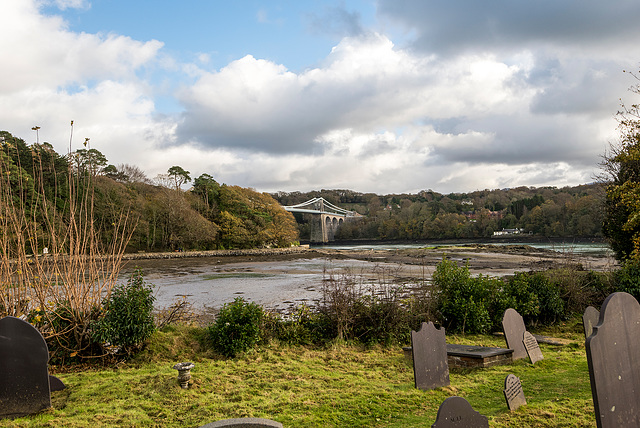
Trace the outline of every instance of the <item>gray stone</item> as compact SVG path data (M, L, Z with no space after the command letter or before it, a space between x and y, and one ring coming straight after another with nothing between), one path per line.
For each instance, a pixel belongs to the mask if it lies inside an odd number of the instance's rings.
M66 387L64 383L58 378L56 376L50 375L49 376L49 380L50 390L51 392L64 390Z
M600 313L597 309L592 306L588 306L585 310L583 317L583 324L584 328L585 338L588 338L593 332L593 327L597 324L599 319Z
M632 295L622 292L617 292L608 296L602 306L598 324L593 327L593 332L586 340L586 350L590 376L591 387L597 424L599 428L617 427L616 428L632 427L636 428L640 426L640 352L640 305Z
M440 406L437 414L435 423L432 424L432 428L489 428L488 418L473 409L466 399L456 396L446 398Z
M520 379L516 375L510 374L505 378L505 382L504 393L505 397L509 410L514 411L521 406L527 404L522 387Z
M28 323L18 318L9 316L0 319L0 418L11 418L29 415L36 413L51 406L48 369L47 365L49 356L46 342L38 330Z
M539 361L543 360L543 355L536 339L529 331L525 331L523 335L523 344L530 359L532 364L534 364Z
M520 359L527 357L527 353L523 343L523 336L526 329L522 316L514 309L510 308L505 311L503 318L502 324L506 342L508 348L513 350L512 358L514 361Z
M511 356L513 350L504 348L486 347L470 345L446 344L448 363L449 368L466 368L489 367L504 364L510 364L512 361ZM413 365L412 352L412 346L403 346L403 354L410 365Z
M504 364L510 364L512 360L511 356L514 350L494 347L487 347L470 345L446 344L449 368L455 367L458 368L483 367L489 367Z
M231 419L227 419L213 422L202 426L199 428L219 428L223 427L246 428L281 428L284 426L280 423L272 420L260 418L235 418Z
M445 332L444 328L436 329L432 322L427 323L423 321L421 328L418 332L412 331L411 333L413 364L414 370L415 387L422 390L427 390L450 385Z

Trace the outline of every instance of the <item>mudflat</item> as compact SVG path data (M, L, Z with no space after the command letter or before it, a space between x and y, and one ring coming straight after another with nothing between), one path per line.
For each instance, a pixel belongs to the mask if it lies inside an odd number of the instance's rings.
M430 272L445 258L465 264L472 274L503 276L519 271L543 270L555 267L570 266L579 266L586 270L605 271L617 267L616 260L609 256L552 251L525 245L503 245L471 244L405 249L336 249L324 247L312 247L304 246L280 249L201 251L127 254L124 258L125 266L144 264L148 268L162 268L170 258L174 263L178 259L183 259L185 266L189 264L189 259L206 259L218 265L252 262L285 262L289 260L320 258L330 260L350 259L378 263L390 263L420 267Z
M326 247L299 247L284 249L273 249L163 253L142 253L126 255L121 277L123 282L135 267L141 268L147 281L155 286L156 307L160 309L169 307L180 301L187 301L196 312L212 317L223 305L238 297L260 304L270 310L287 312L301 304L312 306L321 298L323 286L330 277L339 278L343 275L358 277L360 282L378 283L383 278L386 283L409 284L429 280L440 262L445 258L467 266L472 274L499 277L511 275L516 272L545 270L554 267L568 266L597 271L605 271L615 267L615 262L611 257L544 250L525 245L494 245L475 244L417 248L389 249L338 249Z

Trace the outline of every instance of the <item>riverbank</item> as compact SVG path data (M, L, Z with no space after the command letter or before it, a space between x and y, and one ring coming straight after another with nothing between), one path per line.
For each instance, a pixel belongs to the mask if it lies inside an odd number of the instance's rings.
M510 276L516 272L537 271L566 266L585 270L606 271L616 268L615 261L608 257L559 252L522 245L497 246L475 244L467 245L389 249L366 248L346 249L323 247L298 247L278 249L208 251L127 255L120 278L123 283L135 269L141 269L147 281L155 286L156 308L162 309L184 300L190 303L196 312L213 315L225 304L239 296L275 311L286 312L302 304L313 306L322 296L322 288L328 276L339 277L346 275L360 278L365 282L378 282L382 274L387 282L407 284L430 280L438 264L445 258L467 266L471 274L498 277Z
M211 259L216 265L247 262L269 262L316 258L331 259L351 259L377 263L391 263L413 265L434 268L444 257L465 263L473 274L495 275L499 276L511 274L515 271L542 270L563 265L579 266L583 269L601 271L610 270L617 266L616 262L611 256L574 253L570 251L552 251L514 242L510 245L503 240L500 245L485 243L462 244L463 241L442 241L425 243L424 247L392 249L338 249L327 246L314 246L304 245L295 247L233 250L219 250L124 254L123 259L127 265L144 260L157 260L203 258Z
M228 250L185 251L163 252L149 252L127 253L123 255L123 260L137 260L160 259L192 258L203 257L265 257L305 253L310 249L308 245L283 248L238 249Z

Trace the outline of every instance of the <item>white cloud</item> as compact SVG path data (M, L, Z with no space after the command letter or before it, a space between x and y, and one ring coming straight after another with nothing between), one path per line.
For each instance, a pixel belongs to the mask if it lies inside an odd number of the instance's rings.
M31 0L23 0L14 2L1 2L0 7L0 16L7 16L12 18L3 20L0 42L0 50L5 58L10 58L0 70L0 93L18 92L24 88L41 86L52 87L76 86L86 84L92 80L115 79L132 79L137 69L153 60L162 46L158 41L142 42L133 40L129 37L112 34L104 35L69 32L63 20L56 16L45 16L39 13L35 3Z
M497 19L496 34L488 34L469 10L460 15L447 3L433 1L430 9L422 2L399 0L408 10L382 0L380 11L415 32L415 38L405 46L397 46L387 34L363 28L355 11L342 17L354 27L317 65L295 73L284 65L248 54L217 70L209 70L210 54L196 54L194 64L179 63L162 52L162 41L138 41L124 35L72 32L60 17L43 15L38 0L0 1L0 15L6 16L0 46L5 65L0 68L0 114L5 128L19 137L36 139L30 127L41 126L40 137L64 153L68 145L69 121L74 120L77 145L86 137L114 163L134 163L153 176L178 163L196 177L205 171L220 181L269 191L341 188L382 193L413 191L430 188L444 192L524 185L563 185L590 182L602 152L616 130L612 116L629 83L620 72L628 58L640 53L630 41L610 42L632 32L597 26L600 37L587 36L589 23L568 32L554 25L555 39L526 26L526 9L499 11L469 5L470 9ZM157 83L145 80L148 74L164 71L183 80L174 97L184 108L179 116L159 116L155 105L158 92L166 97L177 84L166 78ZM90 6L82 0L58 0L58 8ZM583 16L595 16L601 8L590 0ZM617 5L606 17L607 21L623 13ZM565 11L563 7L543 1L549 11ZM502 21L515 16L522 28ZM421 19L434 27L417 26ZM513 43L507 36L512 35L522 43ZM572 17L570 26L580 25Z

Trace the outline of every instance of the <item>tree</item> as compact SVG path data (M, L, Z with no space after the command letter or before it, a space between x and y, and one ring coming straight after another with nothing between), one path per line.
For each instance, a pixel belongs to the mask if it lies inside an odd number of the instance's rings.
M605 218L603 224L603 233L609 240L617 259L621 261L629 260L640 261L640 105L636 104L629 106L622 105L622 111L618 112L620 139L618 143L610 145L610 151L603 156L602 166L605 174L602 178L606 185L605 212ZM640 85L637 84L630 89L633 93L640 94Z
M93 149L78 149L73 154L78 174L88 174L94 176L105 167L106 167L108 162L106 157L99 150L91 148Z
M216 200L220 186L212 176L208 174L204 173L195 179L193 187L192 192L193 193L200 196L204 202L208 209L212 209L216 205Z
M173 166L168 169L168 175L174 179L175 187L178 191L183 184L191 181L190 172L185 170L179 166Z

